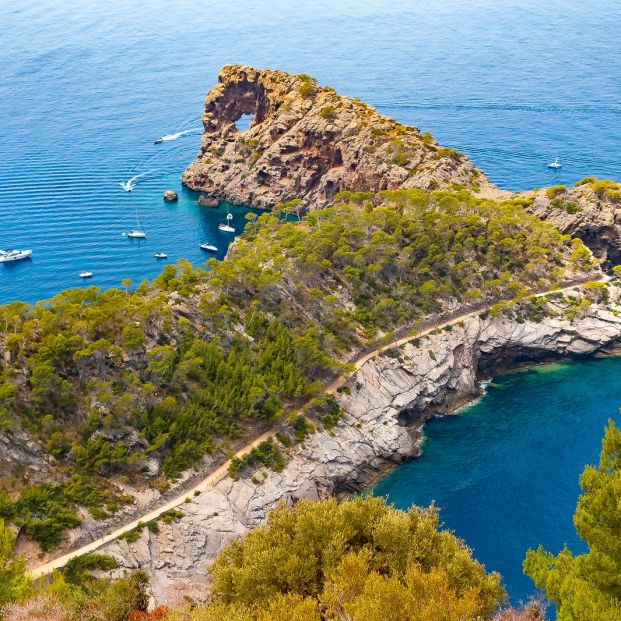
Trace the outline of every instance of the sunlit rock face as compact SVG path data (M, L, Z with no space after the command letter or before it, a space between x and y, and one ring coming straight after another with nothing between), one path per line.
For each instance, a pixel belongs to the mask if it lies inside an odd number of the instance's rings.
M421 136L417 128L404 126L378 113L374 108L357 100L338 95L330 88L317 86L309 76L231 65L221 69L217 84L208 92L203 117L204 132L198 157L183 173L183 182L190 188L208 193L211 197L267 209L278 203L300 198L305 208L324 207L340 191L374 191L402 188L434 189L459 185L486 192L495 189L465 156L453 150L439 148L430 135ZM247 114L253 116L249 128L244 131L238 129L236 122Z

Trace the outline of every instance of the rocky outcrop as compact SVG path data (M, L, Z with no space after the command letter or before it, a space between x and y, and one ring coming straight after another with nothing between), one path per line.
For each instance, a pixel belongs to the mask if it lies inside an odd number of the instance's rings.
M232 65L221 68L217 84L208 92L203 117L204 132L198 157L183 174L182 181L192 189L207 192L212 198L264 208L300 197L309 209L328 205L335 194L343 190L355 192L403 188L436 189L457 184L488 192L495 189L465 156L454 150L440 148L429 134L421 135L417 128L404 126L380 114L372 107L358 100L340 96L332 88L318 86L310 76ZM249 129L239 132L235 124L244 115L253 115Z
M178 200L178 196L176 192L172 190L165 190L163 194L163 199L168 202L174 202Z
M621 194L613 182L596 182L595 184L587 183L571 188L560 186L524 194L532 203L525 206L530 212L550 222L562 232L580 238L606 266L621 264Z
M590 354L615 345L621 338L621 318L618 305L592 304L577 318L570 320L577 305L562 296L553 296L549 302L546 319L536 322L524 318L527 311L487 318L473 317L453 325L451 329L417 339L366 362L337 396L345 415L334 430L318 432L293 449L284 472L262 472L254 480L225 478L213 488L181 505L184 515L179 521L161 525L157 535L145 529L138 542L115 541L102 550L114 556L124 568L143 567L149 571L157 600L175 599L184 593L193 596L206 592L208 564L228 542L263 522L269 510L279 501L290 503L300 498L316 498L364 487L390 466L418 455L421 424L436 413L450 411L480 393L478 383L482 375L512 364L557 357ZM610 300L619 300L621 290L610 286Z

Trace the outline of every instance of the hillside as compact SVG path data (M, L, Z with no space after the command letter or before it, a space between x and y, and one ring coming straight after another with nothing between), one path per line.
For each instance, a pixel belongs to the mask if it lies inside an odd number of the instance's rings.
M250 222L225 262L209 261L209 270L197 270L183 262L166 268L150 287L144 282L134 291L85 289L66 292L34 306L15 304L2 307L2 440L14 449L1 456L0 516L21 527L21 536L38 542L43 550L51 550L62 542L65 529L84 523L90 529L101 529L92 520L133 510L130 504L140 489L153 488L148 500L161 493L188 467L212 468L241 435L253 434L322 392L322 383L337 373L348 360L380 338L445 312L487 307L502 300L519 300L528 290L543 290L563 282L585 280L597 273L590 254L580 241L565 237L512 202L497 203L464 193L405 190L376 194L344 194L330 207L298 220L266 214ZM282 433L295 439L302 422L284 416ZM276 466L279 450L275 445L262 459Z

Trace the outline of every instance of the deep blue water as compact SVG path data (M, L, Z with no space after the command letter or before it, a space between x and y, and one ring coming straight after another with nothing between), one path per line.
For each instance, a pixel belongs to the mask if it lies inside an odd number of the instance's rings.
M486 394L458 415L432 419L423 429L426 437L421 457L402 466L379 481L372 492L387 497L401 509L414 504L427 506L433 501L441 510L441 521L472 547L475 555L490 570L499 570L514 604L535 592L533 581L522 574L521 567L527 549L541 544L557 554L565 543L574 551L583 552L586 546L576 535L571 521L580 490L578 481L585 464L597 463L604 429L610 417L619 424L618 408L621 404L621 356L538 367L494 379Z
M0 247L31 247L34 260L10 267L0 266L0 303L16 299L34 301L80 283L76 273L84 268L95 272L94 285L116 286L124 276L137 281L155 276L162 267L151 256L158 249L199 264L203 259L197 243L210 238L223 214L199 209L188 194L175 206L164 205L160 193L168 187L180 190L179 173L198 151L198 132L154 147L154 137L198 126L204 97L222 64L236 62L309 73L344 93L372 102L384 113L433 132L442 143L462 149L501 186L516 190L557 182L572 182L588 174L619 178L621 126L621 51L616 34L621 21L621 3L604 0L525 0L519 3L499 0L365 0L262 0L193 2L189 0L109 0L24 0L0 3ZM139 204L149 241L138 246L119 235L134 226L134 205ZM117 184L147 170L130 196ZM558 154L566 164L558 175L549 172L545 164Z

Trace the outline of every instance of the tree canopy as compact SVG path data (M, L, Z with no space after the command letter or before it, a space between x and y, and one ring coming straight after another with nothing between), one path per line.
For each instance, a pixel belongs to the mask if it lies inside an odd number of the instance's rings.
M621 432L611 420L605 432L598 466L586 466L580 480L583 493L579 499L574 517L574 524L578 534L588 545L588 553L574 554L566 547L556 556L540 547L537 551L529 550L524 563L524 571L558 608L558 621L618 621L621 617Z

